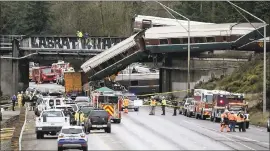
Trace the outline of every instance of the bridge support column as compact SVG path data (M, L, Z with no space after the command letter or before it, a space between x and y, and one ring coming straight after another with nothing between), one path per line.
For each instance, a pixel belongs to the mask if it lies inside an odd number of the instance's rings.
M12 60L10 59L1 59L1 72L0 70L1 74L1 90L3 94L3 95L7 95L11 96L14 92L13 91L13 83L12 66Z
M159 89L160 93L163 92L167 92L171 91L171 82L172 84L171 77L171 72L172 74L171 70L166 69L162 68L161 67L159 74ZM163 66L167 67L171 67L172 65L172 59L171 55L168 54L166 57L164 54Z
M17 94L18 91L21 91L26 89L29 85L29 64L28 60L8 59L1 59L1 89L4 95L10 95ZM19 41L15 40L14 40L12 44L12 57L17 58L20 56L19 53Z

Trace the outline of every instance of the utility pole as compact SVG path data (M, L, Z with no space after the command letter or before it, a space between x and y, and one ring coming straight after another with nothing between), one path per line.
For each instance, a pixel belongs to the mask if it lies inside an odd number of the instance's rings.
M263 114L267 113L266 112L266 91L267 87L266 89L267 84L266 77L267 76L266 73L267 73L266 70L266 59L267 61L266 56L266 26L267 26L266 22L254 15L242 8L236 5L229 1L227 1L227 2L241 10L246 13L260 21L264 24L264 36L263 34L264 40L263 39L264 43L264 60L263 65L264 63L263 74Z

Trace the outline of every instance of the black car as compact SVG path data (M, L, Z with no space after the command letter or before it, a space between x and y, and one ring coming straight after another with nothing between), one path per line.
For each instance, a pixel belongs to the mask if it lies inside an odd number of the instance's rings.
M89 132L89 134L91 130L97 130L104 129L106 133L111 133L111 123L110 118L107 112L108 111L106 111L102 109L95 109L91 111L88 117L85 121L84 126L85 132Z

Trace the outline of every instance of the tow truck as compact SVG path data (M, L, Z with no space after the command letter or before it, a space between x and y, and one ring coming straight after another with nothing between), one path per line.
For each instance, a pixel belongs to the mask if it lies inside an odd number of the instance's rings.
M66 117L61 109L48 109L50 110L46 110L42 111L40 116L38 117L36 117L36 137L37 139L41 139L44 138L44 134L49 135L57 135L58 132L60 132L62 127L65 126L70 126L70 121L69 117Z
M110 116L112 121L116 123L121 123L121 117L122 101L121 97L117 95L116 94L114 91L102 91L104 92L98 91L94 91L92 94L92 98L94 107L98 108L102 108L108 112L109 116Z

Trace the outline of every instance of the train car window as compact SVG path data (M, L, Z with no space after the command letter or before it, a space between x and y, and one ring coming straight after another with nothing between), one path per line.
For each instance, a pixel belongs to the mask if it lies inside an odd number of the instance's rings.
M107 65L105 61L104 63L100 64L100 66L103 70L104 69L108 66Z
M121 60L122 58L121 54L118 55L113 58L117 61Z
M213 37L206 37L206 41L209 42L215 42L215 38Z
M203 37L195 37L194 39L194 43L204 43L205 42L205 38Z
M138 85L138 81L131 81L131 86L137 86Z
M106 62L109 62L107 63L111 65L115 63L113 59L114 58L110 59Z
M159 40L161 45L164 44L168 44L168 39L161 39Z
M151 28L152 24L152 21L150 20L142 20L142 29L146 29Z
M181 42L179 38L171 38L171 44L180 44Z
M187 44L188 42L188 38L183 38L182 40L183 44Z

